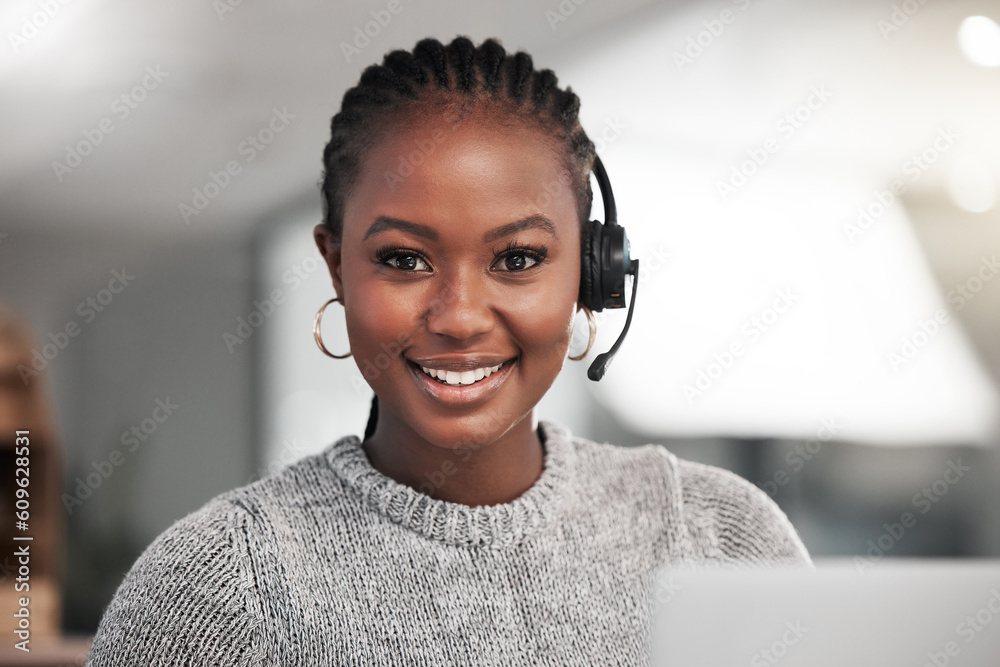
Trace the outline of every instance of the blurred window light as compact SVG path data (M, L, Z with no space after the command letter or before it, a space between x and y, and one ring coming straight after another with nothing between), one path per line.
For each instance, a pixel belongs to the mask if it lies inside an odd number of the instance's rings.
M960 47L965 56L973 63L985 67L995 67L1000 66L1000 25L988 17L982 16L970 16L963 21L958 32L958 38Z
M770 165L726 204L705 195L720 170L716 161L671 156L669 151L655 152L622 141L606 162L614 180L621 221L627 221L636 256L650 261L658 241L669 247L671 257L640 286L633 327L611 373L590 391L620 422L641 433L809 438L824 424L836 424L837 438L873 444L910 445L958 442L985 445L995 441L1000 398L930 274L902 203L879 178L815 165ZM609 343L600 337L619 329L600 325L597 349ZM848 226L867 225L861 237L847 233Z
M11 78L22 77L38 86L39 73L31 68L41 65L46 68L46 79L64 80L59 74L68 70L70 74L64 79L71 81L93 63L92 45L86 42L94 34L99 8L105 3L98 0L5 0L0 7L0 27L5 38L7 51L0 60L0 79L6 86Z
M996 183L989 165L985 159L977 155L964 155L956 160L949 169L948 176L948 191L954 203L960 208L966 211L976 213L990 211L996 204Z

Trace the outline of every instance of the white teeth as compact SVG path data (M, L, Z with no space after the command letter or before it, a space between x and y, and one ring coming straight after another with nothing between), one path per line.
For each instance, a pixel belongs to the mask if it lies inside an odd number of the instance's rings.
M450 385L469 385L489 376L498 371L502 364L491 367L488 367L467 371L458 372L421 367L422 371L428 375L438 379Z

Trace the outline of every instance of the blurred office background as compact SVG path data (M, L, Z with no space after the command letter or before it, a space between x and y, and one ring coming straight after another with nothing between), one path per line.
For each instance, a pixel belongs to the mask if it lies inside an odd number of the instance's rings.
M0 10L5 43L0 61L0 280L5 326L30 329L31 382L46 389L61 459L61 484L63 629L90 634L125 571L155 535L214 496L364 429L371 395L353 360L328 360L311 341L312 317L333 291L310 234L320 217L320 156L341 97L365 66L424 37L499 37L509 50L524 49L581 95L583 121L610 172L623 222L643 267L632 331L604 382L586 381L586 363L569 362L537 413L592 439L628 445L659 441L680 456L729 468L758 484L786 510L814 557L1000 557L1000 397L1000 214L995 201L1000 170L1000 3L983 1L756 0L694 1L593 0L287 3L10 0ZM602 313L595 352L609 348L624 321L624 312ZM342 315L332 308L323 328L330 350L347 350ZM902 534L894 527L906 512L915 518ZM12 488L5 457L4 492Z

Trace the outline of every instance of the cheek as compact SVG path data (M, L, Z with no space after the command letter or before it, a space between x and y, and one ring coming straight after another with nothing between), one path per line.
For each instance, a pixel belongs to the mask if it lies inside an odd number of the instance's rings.
M348 278L344 283L344 295L347 306L346 324L353 355L360 366L369 361L377 368L384 369L389 358L397 356L401 350L412 343L418 317L414 310L416 306L413 299L390 283L373 280ZM345 262L344 273L349 276L360 276L367 266L351 266L352 262Z
M574 322L580 287L580 242L579 235L560 230L567 237L555 246L555 258L546 273L530 286L508 288L505 294L501 295L500 302L504 303L505 322L524 348L533 347L532 353L537 356L550 356L561 364L572 340Z
M510 295L509 305L503 308L505 322L526 353L536 356L551 356L560 360L564 357L572 337L578 285L570 281L561 281L557 283L550 282L535 289L519 291Z

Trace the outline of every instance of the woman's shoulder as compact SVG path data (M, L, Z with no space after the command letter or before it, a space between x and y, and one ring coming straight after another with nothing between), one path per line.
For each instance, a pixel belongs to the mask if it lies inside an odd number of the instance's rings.
M281 596L281 577L277 576L279 543L302 519L296 509L316 504L320 498L335 505L341 494L325 463L325 452L309 456L265 478L219 494L166 528L145 548L125 576L102 616L87 665L160 664L241 664L267 664L276 651L277 628L269 627L277 617L266 609L267 601ZM222 657L219 651L233 651Z
M757 562L810 563L808 553L787 516L765 492L744 478L726 469L677 457L662 444L650 443L638 446L622 446L573 436L576 454L586 475L602 484L618 484L633 498L659 488L663 489L663 507L669 523L683 525L693 557L698 560Z
M230 492L216 497L195 511L176 521L150 543L128 571L103 614L88 659L87 665L178 664L207 664L205 656L213 656L210 660L220 659L218 651L226 651L225 664L257 664L269 654L269 634L259 602L252 591L256 574L250 552L248 523L252 521L246 510L233 501Z
M761 489L743 477L723 468L674 457L682 492L685 518L693 542L707 552L728 559L750 562L777 562L793 564L811 564L807 550L787 516L774 500Z

